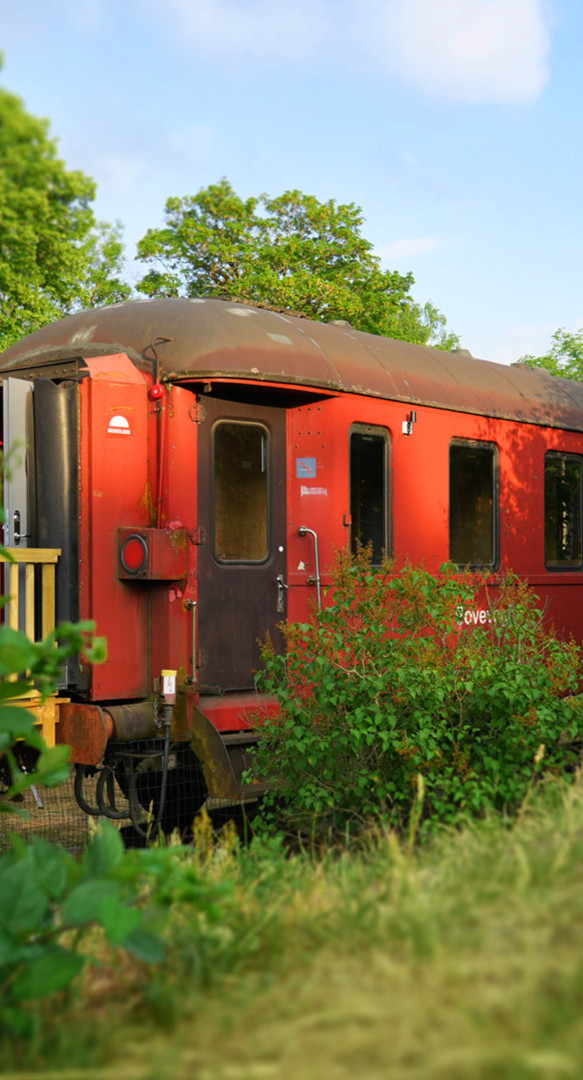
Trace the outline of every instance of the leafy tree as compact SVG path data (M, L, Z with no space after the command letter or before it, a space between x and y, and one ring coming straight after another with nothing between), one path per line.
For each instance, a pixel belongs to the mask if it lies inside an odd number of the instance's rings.
M445 331L445 319L430 303L420 307L409 295L414 276L383 270L370 242L361 235L363 212L354 204L338 204L333 200L324 203L299 191L287 191L277 197L240 198L225 178L192 196L168 199L165 210L166 226L160 229L150 229L138 245L138 258L153 266L136 286L146 295L226 297L254 304L283 308L318 319L349 321L353 328L425 344L430 341L442 348L456 347L457 337Z
M558 329L552 336L552 345L548 354L538 357L528 355L521 357L518 363L524 364L532 368L543 368L552 374L578 381L583 381L583 328L574 333L570 333L563 329Z
M73 308L86 308L116 303L129 299L132 293L131 287L119 277L123 270L124 257L123 232L121 223L110 224L105 222L96 222L88 235L84 246L86 261L83 273L78 283L77 295Z
M97 303L109 303L129 297L131 289L121 280L122 252L119 226L97 225L91 205L95 192L95 183L81 172L68 170L57 154L56 141L50 137L48 121L30 116L19 98L0 87L0 350L27 333L77 308Z

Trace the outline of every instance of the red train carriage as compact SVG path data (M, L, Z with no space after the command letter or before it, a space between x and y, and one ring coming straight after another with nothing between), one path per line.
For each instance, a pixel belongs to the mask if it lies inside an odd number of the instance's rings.
M281 620L305 618L312 600L320 601L335 549L361 541L433 568L448 560L474 567L512 570L530 582L545 601L559 630L583 641L583 615L578 589L583 582L582 520L583 385L522 368L509 368L257 308L215 300L166 299L124 304L80 313L29 336L0 357L4 407L4 444L27 443L26 460L7 483L5 541L25 561L30 550L59 551L56 576L56 619L92 618L109 643L108 661L94 668L76 660L64 674L57 738L72 745L82 805L84 774L98 770L96 810L116 816L112 780L118 781L133 807L166 801L161 825L185 824L208 796L230 802L258 796L239 782L250 742L248 709L269 706L252 689L261 639L277 639Z

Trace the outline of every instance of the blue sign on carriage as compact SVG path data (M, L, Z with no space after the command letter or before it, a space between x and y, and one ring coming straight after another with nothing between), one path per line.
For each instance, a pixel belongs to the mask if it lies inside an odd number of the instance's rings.
M296 458L296 478L316 478L317 474L317 465L316 458L309 457L307 458Z

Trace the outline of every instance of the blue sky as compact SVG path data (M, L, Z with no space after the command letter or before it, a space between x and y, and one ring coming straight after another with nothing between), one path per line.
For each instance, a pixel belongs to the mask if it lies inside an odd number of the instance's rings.
M66 163L93 176L98 184L97 215L124 223L128 253L127 276L132 281L144 270L133 263L135 244L148 228L161 225L166 198L191 194L226 175L241 197L298 188L319 198L359 204L366 218L363 230L388 268L415 274L414 298L433 301L473 355L503 362L546 350L555 329L583 327L583 216L581 212L583 136L583 4L578 0L286 0L0 0L0 48L4 53L3 86L20 95L31 113L48 117Z

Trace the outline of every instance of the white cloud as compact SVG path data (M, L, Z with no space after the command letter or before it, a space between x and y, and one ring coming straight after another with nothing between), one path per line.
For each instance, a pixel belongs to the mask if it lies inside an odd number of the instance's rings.
M282 62L289 68L309 58L349 67L373 60L374 67L401 79L426 94L466 103L525 103L537 98L547 84L550 25L548 6L555 0L288 0L286 5L274 0L168 0L162 7L160 0L147 0L151 13L163 22L164 30L186 45L207 55L226 56L243 61ZM135 7L143 12L145 0L133 0Z
M326 11L326 0L291 0L286 4L268 0L165 0L163 16L166 29L174 26L177 35L183 42L197 47L213 54L236 56L246 60L257 58L278 61L285 57L291 64L314 53L327 27L330 13ZM158 0L150 0L150 8L162 12ZM133 0L140 9L144 0Z
M381 258L382 262L392 262L446 250L449 246L449 242L436 237L426 236L428 237L415 237L399 239L388 244L376 247L374 254Z
M9 55L12 44L71 28L82 42L109 25L134 26L138 34L145 18L156 24L157 33L188 53L194 64L197 58L223 59L246 66L261 63L262 69L272 65L289 73L308 60L322 70L331 66L346 71L366 67L369 72L398 78L426 95L467 103L527 103L539 97L549 78L551 11L558 0L286 0L143 0L47 0L30 0L19 6L0 0L0 36Z
M366 24L376 21L379 33L376 39L376 50L384 49L387 62L403 79L428 94L466 103L526 103L538 97L548 81L549 73L550 20L545 0L361 0Z

